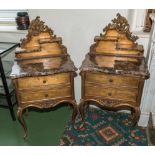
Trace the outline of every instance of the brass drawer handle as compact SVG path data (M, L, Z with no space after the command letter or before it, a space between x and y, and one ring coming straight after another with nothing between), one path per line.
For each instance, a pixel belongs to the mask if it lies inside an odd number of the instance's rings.
M108 95L109 96L111 96L113 94L109 92Z
M43 80L43 83L46 83L46 80Z
M45 97L48 97L48 94L45 94Z
M112 84L113 80L114 79L109 79L109 83L110 81Z

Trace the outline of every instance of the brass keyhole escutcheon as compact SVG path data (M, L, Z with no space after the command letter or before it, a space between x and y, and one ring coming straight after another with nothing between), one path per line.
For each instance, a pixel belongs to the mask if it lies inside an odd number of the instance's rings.
M114 79L109 79L109 83L110 81L112 84L113 80Z
M109 92L108 95L109 96L111 96L113 94Z
M48 94L45 94L45 97L48 97Z
M46 83L46 80L43 80L43 83Z

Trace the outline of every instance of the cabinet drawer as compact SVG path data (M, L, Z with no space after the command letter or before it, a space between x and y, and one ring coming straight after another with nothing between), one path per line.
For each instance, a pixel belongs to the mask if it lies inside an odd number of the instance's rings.
M131 77L127 76L115 75L106 74L98 73L86 73L86 81L94 83L101 83L109 85L116 85L120 87L121 86L125 86L129 87L138 88L139 82L139 78L137 77Z
M86 85L85 88L85 97L98 97L110 99L119 100L134 102L136 102L137 98L137 90L135 89L131 90L123 89L120 88L120 89L108 87L103 88L103 87L98 86Z
M24 102L30 102L41 101L51 99L53 99L67 97L71 97L71 87L69 86L67 86L62 88L58 87L60 88L55 88L48 90L45 91L45 90L29 91L19 91L19 98L21 103Z
M56 74L48 76L43 76L33 77L29 77L17 79L17 80L18 89L25 89L33 87L45 86L53 84L55 85L58 84L63 84L70 83L70 74L68 73L62 73L60 74Z

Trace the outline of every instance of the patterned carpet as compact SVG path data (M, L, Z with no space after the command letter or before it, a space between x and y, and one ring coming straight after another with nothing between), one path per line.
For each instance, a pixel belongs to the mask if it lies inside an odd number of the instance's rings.
M86 110L86 118L85 125L84 127L80 127L81 125L81 121L79 115L76 121L76 129L72 126L71 121L69 121L67 126L60 141L60 146L147 146L148 144L146 134L146 132L144 128L138 127L131 128L131 115L129 114L118 112L120 113L106 111L99 109L94 108L90 108Z

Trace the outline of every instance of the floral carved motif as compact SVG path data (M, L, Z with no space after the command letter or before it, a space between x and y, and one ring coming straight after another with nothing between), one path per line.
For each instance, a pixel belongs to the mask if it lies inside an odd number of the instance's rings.
M115 99L115 101L113 100L99 99L96 100L103 106L114 107L119 104L120 104L120 101L116 101Z
M121 101L117 101L117 100L108 100L108 99L92 99L92 101L94 101L94 103L99 103L100 104L100 106L106 106L106 107L108 106L108 107L114 107L120 105L120 104L124 104ZM91 100L91 99L90 99Z
M111 21L113 22L109 24L103 29L103 33L104 32L110 29L115 29L119 32L121 33L125 33L128 39L129 39L135 42L138 38L138 36L136 36L132 35L132 34L129 29L130 29L130 27L126 18L122 16L118 13L117 16L117 18L115 18ZM103 36L105 35L101 34L99 35Z
M39 104L40 108L49 108L55 106L57 102L56 100L51 100L49 101L44 101L44 102Z
M37 16L36 19L32 20L29 27L28 32L28 33L25 39L21 39L21 47L23 48L26 43L27 43L31 40L32 36L36 36L38 35L42 32L48 32L50 35L51 37L53 34L53 30L46 25L45 25L43 21L41 21L39 16ZM56 36L53 36L53 38L56 38Z

